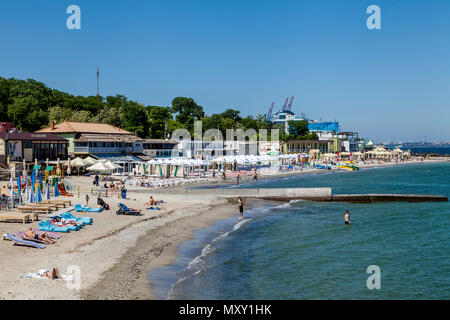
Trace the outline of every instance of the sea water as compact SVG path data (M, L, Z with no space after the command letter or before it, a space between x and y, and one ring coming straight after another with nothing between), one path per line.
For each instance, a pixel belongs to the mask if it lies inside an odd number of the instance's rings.
M358 204L297 201L289 203L266 203L246 211L244 220L239 221L235 218L219 221L211 227L196 231L194 239L181 245L178 250L179 256L173 265L157 269L150 273L150 281L158 298L182 299L450 299L450 206L448 202L413 203L401 202ZM240 187L332 187L334 193L396 193L450 195L450 163L402 165L392 167L363 169L356 172L320 172L267 180L256 184L249 183ZM367 273L367 268L373 265L378 266L380 271L380 289L369 289L366 282L372 273ZM351 226L344 225L344 212L350 210Z

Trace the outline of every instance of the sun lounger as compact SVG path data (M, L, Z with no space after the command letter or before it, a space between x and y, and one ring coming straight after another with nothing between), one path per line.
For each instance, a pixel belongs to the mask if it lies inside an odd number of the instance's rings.
M76 212L101 212L104 210L101 208L92 208L88 206L84 206L80 204L76 204L74 207Z
M44 203L38 202L40 203L31 203L27 204L27 206L32 207L47 209L47 207L49 211L56 211L58 210L58 206L54 204Z
M27 205L25 206L20 206L18 207L18 211L23 212L28 212L28 213L32 212L43 213L47 214L50 213L50 208L46 207L38 206L33 206Z
M4 234L3 236L3 240L8 240L13 241L13 245L22 245L29 246L37 248L42 249L46 248L45 245L38 243L26 240L21 239L12 234Z
M32 229L33 233L38 234L43 234L41 233L46 232L49 237L53 239L58 239L62 238L62 235L54 232L47 231L43 231L36 229Z
M33 214L29 214L17 213L11 212L13 213L1 213L0 216L0 221L13 220L20 220L24 224L28 221L34 221L34 217Z
M24 240L31 241L39 243L45 244L46 242L39 239L30 238L26 235L24 231L19 231L15 233L15 236L19 238Z
M50 202L50 200L44 200L41 202L37 204L40 204L52 206L54 206L56 210L55 211L59 210L59 208L64 208L65 206L65 204L61 203Z
M132 210L125 205L121 203L118 203L119 210L116 211L116 214L119 215L140 215L140 211Z
M69 200L43 200L42 203L48 203L58 205L64 207L69 206L71 205L71 201Z

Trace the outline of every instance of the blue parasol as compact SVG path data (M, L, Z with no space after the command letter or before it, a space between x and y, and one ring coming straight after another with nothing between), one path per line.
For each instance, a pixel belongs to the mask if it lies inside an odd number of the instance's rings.
M37 184L37 187L35 196L35 200L36 202L40 202L42 201L42 197L40 188L40 184Z
M58 182L59 181L55 180L54 187L54 191L53 196L56 197L60 196L60 194L58 188Z
M50 200L51 196L50 195L50 185L48 182L46 185L45 198L46 200Z
M17 180L18 190L18 194L21 199L21 173L19 172Z

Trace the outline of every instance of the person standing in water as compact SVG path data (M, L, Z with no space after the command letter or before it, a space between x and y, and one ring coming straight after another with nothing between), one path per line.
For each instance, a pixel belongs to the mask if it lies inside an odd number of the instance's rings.
M344 219L346 225L350 225L349 213L348 209L345 214Z
M239 215L239 220L243 218L244 204L245 202L242 197L238 197L239 211L240 212Z
M236 183L239 184L241 179L240 176L240 175L238 172L236 179Z

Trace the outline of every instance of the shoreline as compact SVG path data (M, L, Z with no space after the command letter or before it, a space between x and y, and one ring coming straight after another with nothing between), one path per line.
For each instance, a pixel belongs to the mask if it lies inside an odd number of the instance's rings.
M213 210L220 213L214 217L208 217L205 211L191 218L187 218L191 224L194 219L201 219L195 222L195 226L190 224L189 230L183 230L183 234L173 235L174 240L162 247L158 254L153 257L150 261L140 268L139 275L134 284L128 297L121 296L119 299L159 299L152 291L151 281L148 276L148 273L158 268L173 265L178 255L177 252L181 244L194 238L194 231L210 227L217 221L228 219L238 214L233 212L233 205L228 203L225 205L212 205ZM103 299L108 298L111 296L104 293L112 289L107 286L117 278L117 272L127 273L124 268L114 267L108 271L106 277L93 288L92 287L88 295L89 299ZM132 249L121 259L121 263L124 262L137 260L145 250L144 248L149 244L149 240L153 242L154 235L147 234L139 239L136 247ZM426 160L424 161L416 161L401 163L370 164L363 167L364 169L377 168L418 164L427 164L447 162L449 160ZM322 172L327 172L324 170L307 170L298 172L284 172L274 175L261 175L261 180L269 180L292 175ZM202 183L191 186L193 187L210 186L219 188L225 185L232 185L229 180L219 180L212 183ZM159 231L163 233L177 226L169 225L162 227ZM252 176L244 176L241 183L247 183L252 181ZM252 206L258 202L272 202L267 200L263 200L251 199ZM183 223L182 219L172 224ZM189 186L179 186L183 189ZM338 172L341 170L329 170ZM161 196L165 195L162 192Z
M177 252L180 245L185 242L194 238L194 231L212 226L216 221L227 219L237 215L236 205L217 199L211 200L221 203L207 205L195 214L172 221L154 230L150 230L138 238L134 247L130 248L115 265L104 273L102 279L89 289L82 295L82 299L136 299L153 300L157 298L152 291L152 287L148 276L148 272L160 267L171 265L177 257ZM212 211L215 215L210 215Z
M85 227L77 232L66 234L54 245L50 245L44 250L12 246L10 241L2 241L2 253L4 258L0 263L3 271L0 275L0 299L157 299L152 290L148 272L158 267L171 265L177 257L177 250L180 245L194 237L194 231L211 226L217 221L227 219L238 214L236 205L224 198L209 196L190 196L164 193L158 194L158 189L150 189L139 191L129 189L129 198L125 201L112 197L104 199L111 205L111 211L87 215L94 218L94 225ZM82 271L82 290L69 290L63 281L21 278L20 275L55 266L64 274L69 265L79 265ZM143 208L139 204L144 202L150 194L167 201L166 210L149 212L140 217L116 216L117 202L121 201L130 207ZM308 173L331 172L328 170L305 170L301 172L285 172L275 175L260 175L258 181ZM25 225L20 224L0 223L0 233L15 232L28 226L37 227L37 222ZM367 167L389 167L393 165L427 164L449 162L448 160L428 160L415 162L376 164ZM196 187L204 185L216 185L220 187L231 182L219 180L211 183L202 183L172 187L168 189ZM69 198L73 204L83 202L82 198ZM252 176L242 178L242 184L252 180ZM88 178L80 178L88 184L92 181ZM84 214L71 212L77 216L87 216Z

